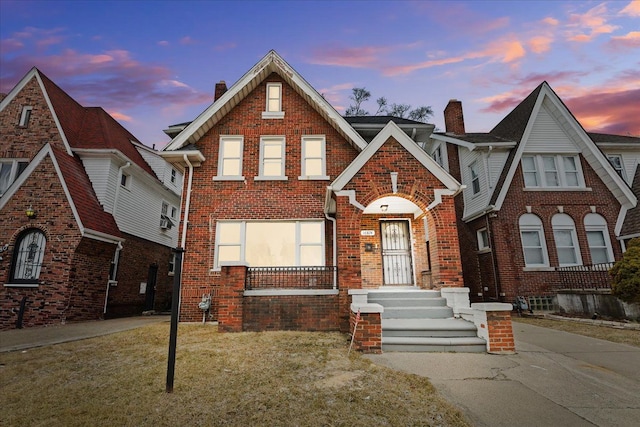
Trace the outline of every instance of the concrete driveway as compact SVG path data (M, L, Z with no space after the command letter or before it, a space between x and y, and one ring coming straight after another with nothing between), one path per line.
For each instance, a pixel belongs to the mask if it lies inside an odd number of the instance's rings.
M475 426L497 427L558 426L640 426L640 348L605 341L540 327L513 322L517 354L505 356L482 354L444 353L388 353L367 356L372 362L395 369L427 377L443 396L462 410Z

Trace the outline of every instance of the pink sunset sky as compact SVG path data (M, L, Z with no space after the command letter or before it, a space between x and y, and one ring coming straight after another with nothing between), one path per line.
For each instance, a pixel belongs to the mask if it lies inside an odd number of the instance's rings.
M435 113L431 122L444 131L442 111L450 98L462 100L467 132L487 132L543 80L547 80L587 131L640 136L640 0L612 1L240 1L22 1L0 0L0 92L8 92L34 65L85 106L102 106L145 144L161 149L170 139L161 131L171 124L191 121L212 102L215 83L224 79L229 87L273 48L341 113L349 106L352 87L364 87L372 93L372 101L363 107L374 114L376 98L383 96L391 103L431 106Z

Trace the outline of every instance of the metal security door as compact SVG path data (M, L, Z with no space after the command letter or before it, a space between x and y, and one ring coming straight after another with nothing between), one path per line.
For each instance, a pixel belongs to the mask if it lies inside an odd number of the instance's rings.
M408 221L381 221L382 252L384 275L384 285L413 285L412 263L410 238Z

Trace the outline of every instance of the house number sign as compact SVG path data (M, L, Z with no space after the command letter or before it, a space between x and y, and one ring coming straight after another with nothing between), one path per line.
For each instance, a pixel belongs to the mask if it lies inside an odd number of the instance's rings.
M375 236L375 230L361 230L361 236Z

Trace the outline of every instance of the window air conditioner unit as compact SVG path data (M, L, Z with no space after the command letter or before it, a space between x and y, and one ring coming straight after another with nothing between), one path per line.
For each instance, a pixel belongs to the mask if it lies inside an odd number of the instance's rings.
M160 228L164 230L170 229L171 227L171 223L168 219L163 217L160 222Z

